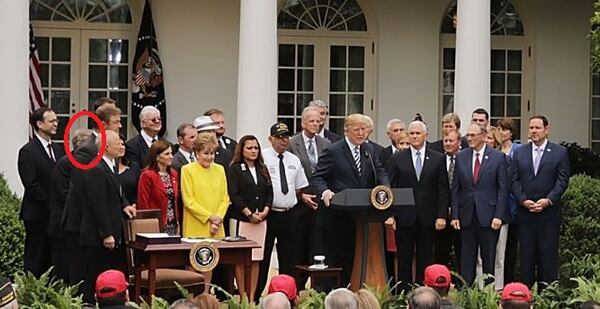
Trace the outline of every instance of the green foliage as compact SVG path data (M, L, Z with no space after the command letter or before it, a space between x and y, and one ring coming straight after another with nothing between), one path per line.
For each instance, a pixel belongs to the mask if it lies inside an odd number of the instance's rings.
M407 307L407 292L403 291L396 295L392 292L395 291L399 284L398 282L395 286L391 286L389 281L386 286L383 288L365 286L366 289L372 293L377 299L382 309L403 309Z
M21 271L15 276L15 282L18 288L17 292L18 296L18 301L20 308L43 309L61 309L80 308L82 305L82 295L77 296L78 290L78 285L70 286L65 285L62 280L53 278L50 276L51 268L38 278L29 272L26 274Z
M546 309L567 308L567 300L570 297L568 289L562 288L559 285L558 281L556 281L544 288L539 294L537 283L532 289L533 302L536 309Z
M170 305L168 301L159 297L157 297L153 295L151 298L150 303L149 303L145 300L142 297L142 302L139 306L135 304L130 304L132 307L142 309L168 309Z
M308 290L308 295L304 297L300 300L299 305L298 304L299 309L320 309L324 308L324 303L326 295L324 292L319 292L313 289L309 289L311 290Z
M239 298L237 298L230 294L226 291L220 287L215 285L212 285L215 289L220 291L224 293L228 298L225 302L227 306L227 308L232 309L253 309L257 307L254 304L249 301L248 297L244 294Z
M559 143L566 148L568 153L571 172L571 176L579 174L583 174L588 175L595 178L600 178L600 156L594 153L590 148L586 148L582 147L575 142L570 143L564 142Z
M591 30L589 36L591 43L591 58L592 70L595 72L600 72L600 1L596 1L594 5L594 15L590 18Z
M463 307L464 308L497 308L499 301L499 295L495 288L494 282L486 285L481 289L478 287L484 285L485 280L494 276L486 275L481 275L476 278L472 286L458 289L453 289L450 293L450 297L454 303ZM458 275L459 281L460 279L465 287L466 285L463 279Z
M24 235L24 227L19 219L19 212L21 201L10 189L3 175L0 173L0 236L0 262L0 276L5 277L13 278L18 271L23 269Z

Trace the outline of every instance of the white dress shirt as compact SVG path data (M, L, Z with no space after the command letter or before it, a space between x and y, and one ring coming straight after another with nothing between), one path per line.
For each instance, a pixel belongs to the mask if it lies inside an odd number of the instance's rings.
M477 152L474 148L473 150L472 161L472 173L474 173L475 163L476 158L477 158L476 154L479 153L479 157L480 165L483 163L485 150L486 148L486 144L484 143L483 147L478 151Z
M41 143L45 151L49 158L53 158L54 160L58 159L54 156L53 152L51 155L50 150L47 146L51 144L50 140L46 140L40 136L36 131L35 134L38 139Z
M289 210L297 204L296 190L307 187L309 184L299 159L297 156L287 151L283 152L283 161L285 168L287 181L289 190L287 194L283 194L281 188L281 179L279 171L279 160L278 153L272 148L267 148L262 150L263 159L268 169L270 175L273 188L273 197L272 210L279 211Z
M149 148L150 148L152 144L153 139L157 139L159 138L155 137L154 138L150 136L143 130L142 129L140 133Z
M183 157L184 156L188 163L192 163L191 162L190 158L193 154L184 150L180 147L178 151L182 153ZM195 158L195 155L194 156Z

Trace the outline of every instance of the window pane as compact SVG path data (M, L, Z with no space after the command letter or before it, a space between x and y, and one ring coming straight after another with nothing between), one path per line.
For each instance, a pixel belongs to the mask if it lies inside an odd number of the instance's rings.
M279 47L279 57L278 55L279 61L279 66L294 66L294 57L295 53L294 49L294 45L288 44L280 44Z
M592 117L595 118L600 118L600 98L593 98L592 101Z
M592 145L592 150L596 155L600 154L600 143L598 142L593 142Z
M68 125L69 117L57 117L58 119L58 125L57 132L53 139L54 140L58 142L63 142L66 127L67 123Z
M38 54L39 58L41 61L45 61L49 60L49 38L47 37L37 37L35 38L36 44L36 46L38 50Z
M111 63L128 63L128 40L116 39L109 39L109 57L108 61Z
M313 89L313 71L312 69L308 70L301 70L300 68L297 72L297 90L300 91L312 91Z
M521 71L522 69L522 61L521 56L522 58L522 52L519 50L509 50L508 53L508 70L511 71Z
M348 114L359 113L363 113L363 109L364 103L363 95L348 95Z
M367 31L367 24L363 13L347 21L348 26L348 30L353 31Z
M455 49L453 48L444 48L443 53L443 69L446 70L454 70L455 68Z
M110 69L110 83L109 88L112 89L127 89L128 80L127 67L128 66L111 66Z
M595 95L600 95L600 74L593 74L592 77L592 94Z
M308 106L313 97L313 94L298 94L297 97L297 104L296 115L301 115L304 108Z
M127 114L128 108L128 92L124 91L114 92L110 92L109 97L115 100L117 104L117 107L121 109L121 113L123 114Z
M330 100L329 112L331 116L344 116L346 115L345 110L345 95L343 94L330 94L329 98Z
M343 136L344 129L343 127L344 119L338 119L340 118L336 119L329 119L329 130L339 135Z
M349 76L349 82L348 80L349 87L348 91L353 92L362 92L364 89L364 72L362 71L350 71L348 72Z
M364 50L365 48L361 46L350 46L349 49L349 67L352 68L364 68Z
M503 50L492 50L491 53L491 70L498 71L505 71L505 51Z
M445 114L453 112L454 95L444 95L443 98L443 112L444 116Z
M505 78L503 73L491 73L491 93L494 94L504 94L505 92Z
M600 140L600 120L592 120L592 139L595 140Z
M101 65L90 65L89 68L89 88L106 88L107 86L107 66Z
M68 64L52 64L52 69L51 86L54 87L63 87L67 88L70 87L70 65Z
M59 91L55 90L51 92L52 96L50 100L50 105L51 107L56 113L61 114L69 114L70 92L68 91Z
M443 72L443 93L453 93L454 91L454 82L455 72L453 71L447 71Z
M293 91L294 89L294 70L292 69L279 69L278 84L278 89L281 91Z
M521 92L521 73L508 73L507 76L507 93L514 94L520 94Z
M522 141L521 132L521 120L519 119L513 119L515 122L516 131L515 138L513 139Z
M107 92L105 91L89 91L88 94L88 110L93 111L94 109L94 102L99 99L107 96Z
M346 91L346 71L340 70L331 70L330 73L330 91Z
M52 61L70 61L71 57L71 38L52 38Z
M507 96L506 100L507 108L507 112L506 116L509 117L521 117L521 97L519 96Z
M341 68L345 68L346 66L346 46L331 46L330 59L330 67Z
M278 94L278 115L294 115L294 95L292 94Z
M501 117L505 116L504 109L504 97L502 96L492 96L491 99L491 116L494 117Z
M301 67L313 67L314 65L314 47L311 45L298 45L298 50L297 65Z
M108 40L104 39L90 39L89 44L89 62L108 62Z
M47 87L49 86L48 81L49 83L49 64L41 64L40 67L40 78L42 87Z

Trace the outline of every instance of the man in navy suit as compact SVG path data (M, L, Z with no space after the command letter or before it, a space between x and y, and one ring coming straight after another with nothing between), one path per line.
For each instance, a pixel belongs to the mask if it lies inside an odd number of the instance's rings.
M494 274L496 247L499 231L506 214L508 190L508 180L507 161L504 154L485 145L486 129L474 123L468 127L466 136L469 144L469 148L459 153L456 158L452 190L452 201L451 205L452 215L451 225L456 229L461 231L461 246L460 271L467 285L474 284L478 247L480 249L483 273L488 274Z
M558 275L558 246L561 216L560 217L561 198L568 186L570 171L568 155L566 148L548 141L549 126L547 118L543 116L532 116L529 121L529 136L531 143L515 151L510 167L510 175L512 186L512 192L521 207L517 207L516 221L519 227L521 278L523 282L531 286L535 281L549 283L557 279ZM535 271L537 266L537 277Z
M389 180L385 171L379 163L378 154L370 143L365 143L367 136L367 121L362 114L351 114L344 119L345 138L336 142L325 148L319 160L311 181L315 194L322 199L325 206L318 214L318 221L322 228L324 238L323 242L325 254L329 265L342 266L342 285L346 285L349 281L354 258L355 236L355 225L351 217L343 211L330 208L330 201L334 194L345 189L360 188L372 188L380 184L389 185Z
M325 128L327 122L328 114L329 116L327 104L321 100L314 100L309 103L309 106L318 108L320 116L320 129L318 135L327 140L333 143L341 139L341 137L335 133Z
M58 124L58 118L53 110L45 106L34 111L31 116L31 123L35 130L33 138L19 150L18 159L18 171L25 190L22 201L20 213L20 219L24 221L25 235L24 270L32 272L37 277L44 273L50 265L50 252L49 241L47 237L47 231L50 212L49 201L51 191L52 173L58 160L65 154L62 146L53 143L51 139L57 132Z
M126 151L125 156L128 161L136 162L139 166L144 168L149 149L153 142L159 138L158 134L162 127L162 119L159 111L155 106L144 106L139 115L140 119L141 130L139 135L131 139L126 142Z

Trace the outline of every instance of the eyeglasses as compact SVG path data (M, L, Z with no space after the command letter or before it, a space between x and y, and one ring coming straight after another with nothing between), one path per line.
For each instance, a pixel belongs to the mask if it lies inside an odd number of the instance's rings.
M150 120L148 121L155 122L161 122L162 120L163 119L159 117L155 117L147 120Z

